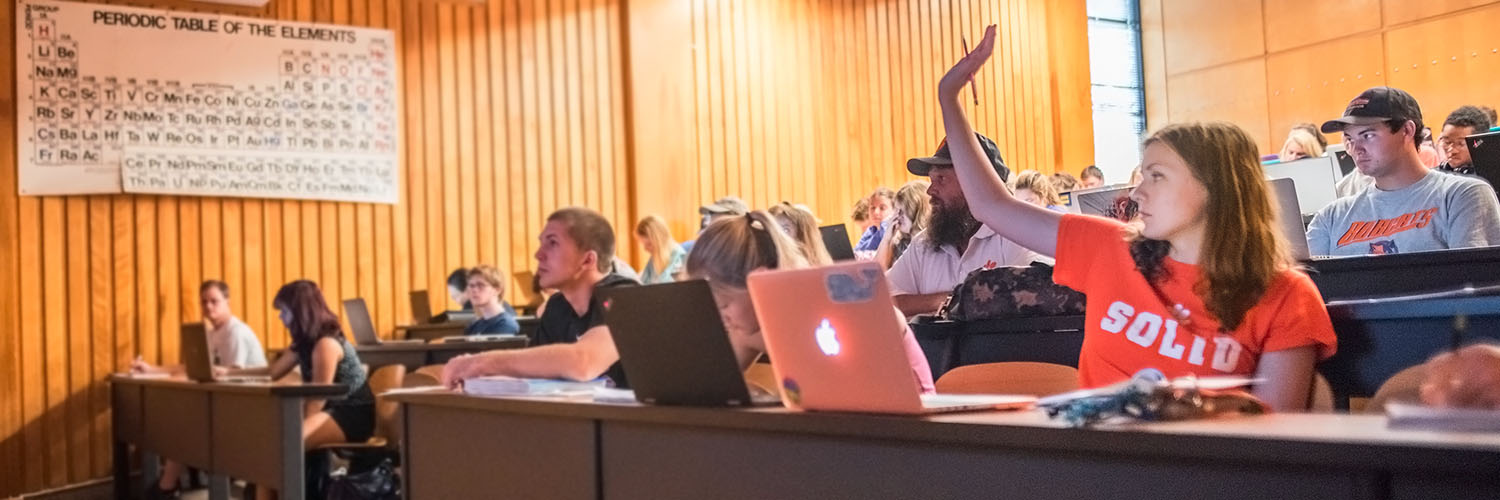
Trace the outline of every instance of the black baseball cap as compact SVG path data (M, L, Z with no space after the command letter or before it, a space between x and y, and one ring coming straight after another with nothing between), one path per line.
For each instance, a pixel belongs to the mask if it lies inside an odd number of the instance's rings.
M1393 120L1412 120L1420 123L1422 114L1415 98L1405 91L1389 87L1373 87L1363 92L1349 103L1342 117L1323 123L1320 130L1325 133L1341 132L1347 125L1369 125L1387 122Z
M928 157L910 158L907 163L907 169L911 174L919 176L928 176L930 171L934 167L951 167L953 164L946 137L940 144L933 156ZM992 140L980 134L975 133L981 148L1002 181L1008 180L1009 170L1004 163L997 146Z

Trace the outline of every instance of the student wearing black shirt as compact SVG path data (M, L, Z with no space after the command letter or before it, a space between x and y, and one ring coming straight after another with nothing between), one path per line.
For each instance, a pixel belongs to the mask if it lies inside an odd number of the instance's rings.
M581 208L564 208L550 215L540 237L540 247L536 253L537 265L536 275L540 286L559 290L547 302L530 348L493 351L451 359L443 369L443 384L455 388L465 379L481 376L494 375L534 378L559 378L584 381L607 375L621 388L627 385L612 338L603 321L603 308L595 289L637 285L636 281L610 274L615 246L615 236L609 222L595 211Z
M514 309L503 300L504 294L502 275L499 269L484 264L466 271L465 297L472 306L476 319L465 327L465 335L508 334L515 334L519 332L519 326Z

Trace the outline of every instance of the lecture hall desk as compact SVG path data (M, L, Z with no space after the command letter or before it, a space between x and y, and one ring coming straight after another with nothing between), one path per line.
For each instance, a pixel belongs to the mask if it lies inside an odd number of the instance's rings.
M1383 417L1352 415L1277 415L1213 421L1143 424L1099 430L1067 429L1038 412L953 414L926 418L789 412L783 409L738 410L611 405L576 402L482 398L449 393L416 393L392 396L402 403L407 498L716 499L754 498L809 499L868 498L1349 499L1496 498L1500 490L1500 435L1387 430Z
M282 499L301 499L304 492L304 460L302 428L304 398L343 395L348 387L336 384L260 383L198 383L180 379L156 379L114 375L110 380L114 442L114 486L117 499L137 498L130 490L129 444L141 448L146 475L142 483L147 490L155 486L155 456L163 456L210 473L210 498L227 500L229 476L278 489Z

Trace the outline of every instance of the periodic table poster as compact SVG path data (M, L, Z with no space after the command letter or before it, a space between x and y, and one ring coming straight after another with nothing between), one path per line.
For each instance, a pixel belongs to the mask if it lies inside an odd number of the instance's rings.
M19 187L21 195L53 195L119 192L397 203L399 178L393 35L391 31L107 5L39 0L17 0L17 104Z

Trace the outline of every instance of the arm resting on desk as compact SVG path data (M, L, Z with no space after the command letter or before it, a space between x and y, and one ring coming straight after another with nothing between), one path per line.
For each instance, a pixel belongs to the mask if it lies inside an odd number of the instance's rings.
M273 380L279 380L298 366L298 358L296 352L289 348L282 350L279 356L267 366L251 368L229 368L223 370L226 375L255 376L264 375L268 376Z
M457 387L462 380L479 376L498 375L528 378L558 378L584 381L596 378L603 374L619 357L607 326L597 326L587 331L572 344L554 344L522 349L488 351L480 354L452 359L446 364L443 371L443 384L449 387Z
M1302 412L1308 409L1318 349L1314 346L1305 346L1295 348L1264 353L1259 360L1255 377L1267 381L1254 385L1253 394L1277 412Z
M931 314L937 312L950 295L946 292L928 294L908 294L894 295L893 299L897 308L908 317L924 314Z

